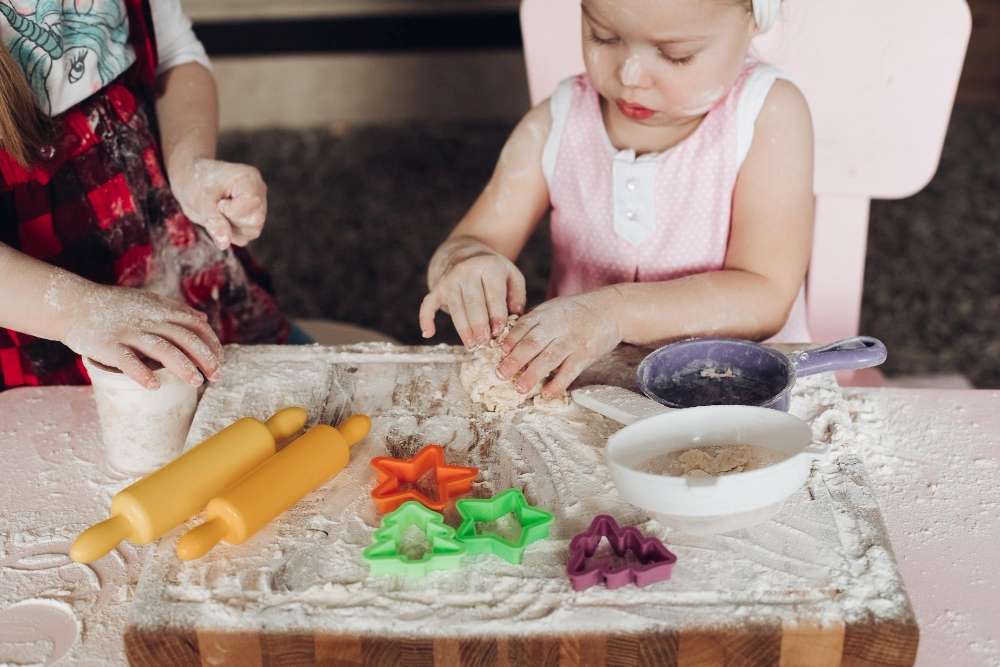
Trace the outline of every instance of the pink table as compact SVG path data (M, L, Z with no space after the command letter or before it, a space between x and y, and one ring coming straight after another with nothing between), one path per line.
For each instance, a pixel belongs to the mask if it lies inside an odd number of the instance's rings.
M88 566L72 563L67 554L73 538L90 523L106 516L111 496L132 481L110 472L104 463L96 412L90 387L21 388L0 394L0 448L4 477L0 497L0 664L69 664L86 667L125 664L122 635L133 590L138 580L142 551L124 542L108 556Z
M861 422L871 422L858 444L882 504L882 510L921 630L918 665L1000 665L1000 446L1000 391L852 389L846 391ZM3 453L5 473L0 498L0 663L40 663L63 657L62 664L93 666L124 663L121 638L143 551L124 544L109 557L91 566L74 565L65 554L76 532L104 516L112 495L129 482L109 472L102 462L98 430L89 388L19 389L0 394L0 449Z
M867 473L878 494L883 517L921 630L917 664L926 667L1000 665L1000 390L849 389L844 393L862 403L860 415L882 426L865 433L860 444Z

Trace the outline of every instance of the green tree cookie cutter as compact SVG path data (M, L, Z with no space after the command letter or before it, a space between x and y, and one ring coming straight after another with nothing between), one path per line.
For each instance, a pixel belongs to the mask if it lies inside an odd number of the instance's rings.
M408 501L393 512L384 516L381 527L374 532L372 544L362 552L362 556L369 563L371 575L397 575L420 577L433 570L457 569L467 551L466 546L455 539L455 530L444 524L444 517L439 513L428 509L417 501ZM420 559L412 559L400 550L403 533L411 526L417 526L431 546Z
M469 554L494 554L514 564L520 564L526 545L548 537L550 525L554 519L553 514L529 504L520 489L510 488L489 499L464 499L456 501L456 509L463 519L457 531L457 539L467 547ZM495 521L512 512L521 526L521 533L517 541L510 541L494 533L477 533L475 524Z

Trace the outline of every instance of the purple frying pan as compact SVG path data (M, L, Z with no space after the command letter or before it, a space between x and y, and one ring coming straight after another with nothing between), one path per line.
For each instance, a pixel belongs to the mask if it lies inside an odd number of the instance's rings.
M639 386L646 396L668 407L681 408L708 405L736 404L766 407L787 411L792 387L797 377L831 371L874 367L883 363L888 355L884 344L876 338L862 336L845 339L826 346L788 355L750 341L724 338L698 338L671 343L652 352L640 363L637 372Z

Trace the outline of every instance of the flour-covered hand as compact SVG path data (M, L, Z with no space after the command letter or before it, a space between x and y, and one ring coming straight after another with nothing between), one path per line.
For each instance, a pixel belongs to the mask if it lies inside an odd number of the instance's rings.
M160 385L150 369L143 361L143 357L154 360L182 379L195 386L203 384L202 375L212 380L217 376L223 353L222 346L209 324L205 315L183 304L144 290L80 282L67 288L70 293L55 297L64 302L67 326L61 337L62 342L75 352L101 363L119 369L136 382L153 390Z
M605 289L580 295L555 298L545 303L518 320L508 336L501 342L501 349L505 356L497 368L502 377L514 380L518 391L527 392L538 382L547 380L542 391L543 397L549 398L562 395L575 378L592 363L614 349L623 340L614 312L614 291Z
M201 158L193 161L187 168L181 169L171 182L172 190L186 216L193 222L205 228L220 249L226 249L231 245L244 246L260 236L267 215L267 188L258 169L248 165Z
M432 260L429 275L430 291L421 304L419 317L422 335L427 339L435 334L434 316L437 310L444 310L451 315L455 328L464 344L469 348L485 344L494 336L498 335L506 323L509 315L522 313L526 302L525 281L520 271L511 260L481 243L470 239L455 239L445 243Z

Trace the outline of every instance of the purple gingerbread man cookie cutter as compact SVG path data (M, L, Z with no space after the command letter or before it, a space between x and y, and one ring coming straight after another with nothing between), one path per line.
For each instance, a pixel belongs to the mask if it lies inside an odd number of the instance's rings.
M603 582L609 590L633 583L640 587L670 579L672 568L678 558L656 537L646 537L635 527L622 528L613 517L603 514L595 517L587 530L573 537L570 543L570 553L567 565L567 574L574 590L581 591ZM628 562L617 565L606 558L588 564L588 559L592 559L603 537L607 538L615 554L619 557L625 557Z

